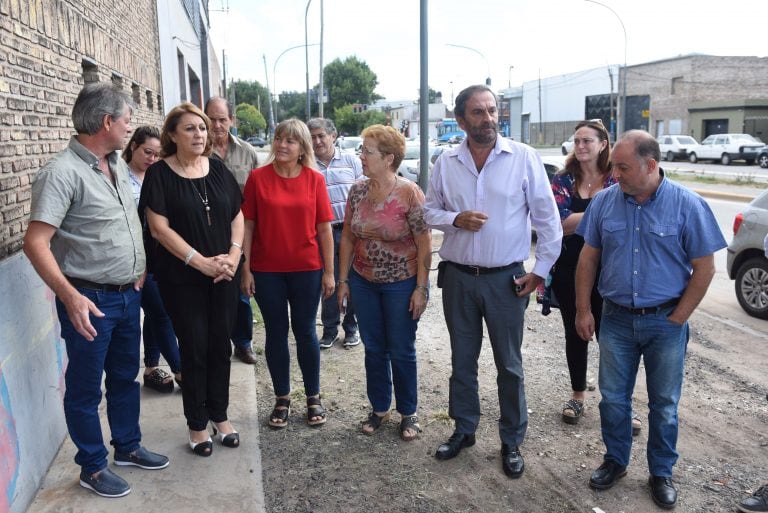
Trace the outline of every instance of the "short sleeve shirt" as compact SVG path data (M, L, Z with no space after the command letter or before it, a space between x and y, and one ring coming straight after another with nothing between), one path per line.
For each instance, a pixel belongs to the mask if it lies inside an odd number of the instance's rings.
M387 198L378 204L368 200L369 181L361 181L354 184L350 192L346 212L346 219L356 240L354 245L352 265L355 271L368 281L379 283L391 283L407 279L417 274L417 248L413 236L423 234L429 230L424 218L424 205L425 197L416 184L398 177L395 187Z
M32 186L32 194L30 220L42 222L57 228L50 242L50 248L62 272L67 276L105 284L123 284L135 281L144 273L146 265L141 226L134 201L127 164L113 152L107 156L115 184L111 183L98 168L98 158L89 151L73 136L68 146L40 169Z
M715 217L707 203L697 194L676 183L663 178L656 192L643 204L638 204L632 196L624 194L618 184L602 191L593 198L576 231L591 246L601 250L601 271L598 287L601 296L625 307L651 307L681 297L688 284L692 270L691 261L711 254L725 247L726 243Z
M341 153L339 149L335 149L333 157L327 166L318 160L317 163L319 170L323 175L325 179L331 205L334 215L334 223L343 222L345 209L349 192L352 186L356 181L364 178L361 161L356 155L345 153Z
M226 167L234 176L241 190L243 189L250 173L254 169L258 167L258 154L255 148L248 143L230 133L228 136L229 141L226 158L222 159ZM216 157L221 157L217 153Z

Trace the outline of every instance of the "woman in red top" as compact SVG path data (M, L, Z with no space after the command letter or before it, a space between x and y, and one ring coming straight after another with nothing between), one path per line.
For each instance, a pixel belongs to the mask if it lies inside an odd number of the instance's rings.
M315 329L315 321L321 293L325 299L335 291L333 264L333 241L330 223L333 217L325 182L321 174L314 170L315 162L309 130L304 123L294 118L282 122L277 125L270 155L266 165L252 171L246 183L242 208L245 220L244 255L252 273L242 272L241 284L242 292L254 295L264 319L266 331L265 354L277 401L269 419L269 426L282 429L287 426L290 407L290 357L288 345L289 311L290 305L290 324L296 340L298 362L301 369L307 398L307 421L312 427L326 422L326 414L319 397L319 375L320 351Z

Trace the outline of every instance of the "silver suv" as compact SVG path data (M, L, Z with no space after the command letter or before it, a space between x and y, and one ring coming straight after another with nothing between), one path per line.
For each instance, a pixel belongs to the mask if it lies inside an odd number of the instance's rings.
M732 240L727 249L727 270L729 278L735 280L735 290L737 299L742 308L750 315L762 319L768 319L768 259L765 255L764 242L768 229L768 189L752 201L743 212L736 216L733 227L734 235Z

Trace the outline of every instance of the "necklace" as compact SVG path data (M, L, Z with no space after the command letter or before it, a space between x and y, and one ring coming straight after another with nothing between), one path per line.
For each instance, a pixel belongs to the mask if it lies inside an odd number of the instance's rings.
M395 179L390 190L389 191L386 195L382 196L378 199L379 194L370 194L370 199L375 203L379 203L385 201L392 193L396 187L398 180L396 176ZM369 187L369 191L370 193L370 189Z
M202 195L196 184L195 186L194 178L191 177L187 171L186 167L176 155L176 160L182 168L184 172L185 176L189 178L193 188L200 199L203 205L206 212L207 220L209 226L211 226L211 221L209 201L207 193L206 182L206 177L203 173L202 166L200 172L202 176Z

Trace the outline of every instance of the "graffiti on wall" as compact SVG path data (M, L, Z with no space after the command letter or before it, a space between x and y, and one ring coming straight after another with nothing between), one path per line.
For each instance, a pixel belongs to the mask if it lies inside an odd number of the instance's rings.
M6 492L0 495L0 511L9 511L16 488L16 484L19 473L19 452L18 439L14 420L11 410L11 405L8 390L2 368L2 362L0 362L0 487Z

